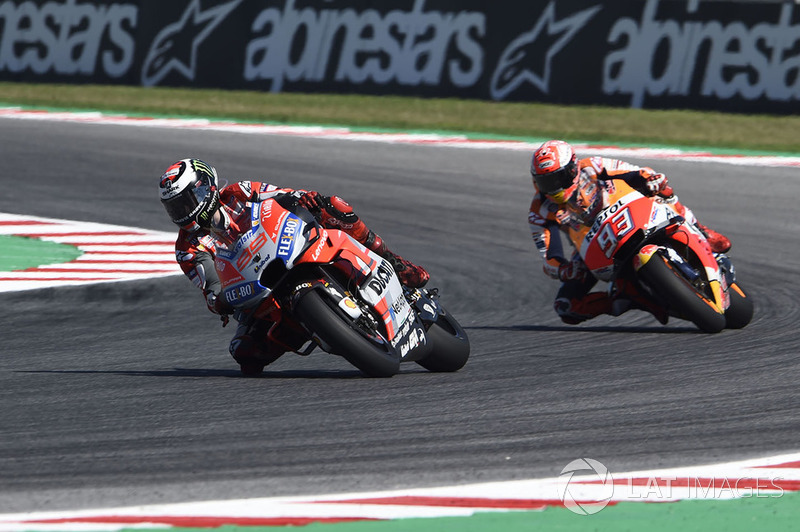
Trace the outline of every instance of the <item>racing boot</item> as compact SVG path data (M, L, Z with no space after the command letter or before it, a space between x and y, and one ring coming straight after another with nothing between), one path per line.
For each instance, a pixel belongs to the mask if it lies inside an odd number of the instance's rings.
M729 239L725 236L696 221L695 225L706 237L712 250L716 253L726 253L731 249L732 245Z
M420 266L414 264L387 249L381 237L369 229L366 225L354 212L349 204L337 196L331 196L327 198L322 196L322 202L325 207L320 210L322 224L328 226L339 227L365 246L390 262L402 283L411 288L421 288L429 281L429 273Z
M554 302L554 309L564 323L571 325L575 325L603 314L612 314L612 300L606 292L592 292L580 298L571 299L566 297L558 297Z
M264 367L275 361L286 352L285 348L275 342L262 340L266 335L265 329L270 325L258 322L251 325L240 323L235 334L230 343L229 348L230 354L240 366L241 374L246 377L255 377L262 374Z
M421 288L429 281L429 273L422 267L414 264L391 251L387 248L381 237L370 230L367 237L363 243L365 246L390 262L402 283L410 288Z
M729 239L723 235L709 228L698 221L691 210L685 207L678 199L676 195L672 194L664 199L665 202L672 205L681 216L683 216L687 223L691 223L704 234L713 252L718 253L725 253L731 249L732 245Z

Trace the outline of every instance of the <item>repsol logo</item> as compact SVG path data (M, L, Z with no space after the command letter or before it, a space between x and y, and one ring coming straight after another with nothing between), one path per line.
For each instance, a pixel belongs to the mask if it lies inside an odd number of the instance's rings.
M388 262L383 260L374 275L373 279L369 281L368 286L377 294L382 294L388 285L395 272L392 267Z
M87 75L103 74L112 78L118 78L127 73L133 63L135 47L133 33L137 23L138 9L134 4L114 3L101 4L83 3L78 4L76 0L66 0L62 2L51 1L38 5L30 0L19 4L8 0L0 4L0 71L17 72L30 71L36 74L54 73L65 75Z
M789 2L783 2L777 21L753 24L749 27L739 20L726 25L716 20L688 21L655 18L660 0L648 0L640 21L622 17L613 25L608 37L609 44L625 44L606 56L604 61L603 90L604 94L630 94L632 107L642 107L646 96L689 96L698 91L700 96L727 99L737 96L749 101L764 97L770 100L784 101L800 98L800 54L796 43L800 40L800 25L792 24L794 6Z
M486 22L483 13L465 11L453 13L425 10L425 0L415 0L410 11L394 10L384 14L370 8L360 13L351 8L341 9L295 8L295 0L286 0L283 9L266 8L253 19L251 30L256 37L247 45L244 76L247 81L272 80L271 90L278 93L286 81L320 82L327 79L333 64L336 68L333 78L337 82L386 84L394 82L404 85L438 85L446 80L458 87L468 87L476 83L482 74L484 53L478 39L484 36ZM338 56L334 56L334 50L340 50Z
M607 218L617 212L623 205L625 205L630 200L626 197L619 200L599 213L595 219L590 231L584 236L584 241L589 242L594 238L594 236L601 227Z

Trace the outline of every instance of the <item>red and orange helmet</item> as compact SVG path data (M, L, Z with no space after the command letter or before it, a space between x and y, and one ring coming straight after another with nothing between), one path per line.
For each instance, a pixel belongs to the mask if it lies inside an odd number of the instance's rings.
M539 191L553 201L560 204L566 203L572 196L578 188L578 178L579 171L576 154L571 145L566 142L558 140L552 140L544 143L534 152L531 163L531 172L534 184Z

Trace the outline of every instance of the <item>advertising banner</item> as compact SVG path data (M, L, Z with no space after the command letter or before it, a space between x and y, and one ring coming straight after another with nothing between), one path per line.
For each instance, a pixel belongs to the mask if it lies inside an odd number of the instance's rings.
M684 0L648 0L617 2L551 0L540 2L487 2L476 0L125 0L1 0L0 5L0 80L196 87L268 91L387 94L569 104L595 104L642 108L689 108L744 112L793 113L800 94L800 7L791 2L739 2Z

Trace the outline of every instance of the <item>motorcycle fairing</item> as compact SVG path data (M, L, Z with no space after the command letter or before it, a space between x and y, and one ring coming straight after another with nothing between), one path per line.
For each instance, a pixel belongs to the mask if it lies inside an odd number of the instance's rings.
M404 291L391 264L343 231L323 228L316 223L310 215L303 216L304 211L288 210L277 197L251 205L251 227L227 250L218 250L215 265L222 281L225 300L235 308L246 309L257 308L273 291L262 283L263 271L282 263L287 271L304 264L313 264L343 271L346 277L356 281L357 295L372 308L384 327L385 341L410 361L423 356L425 349L417 349L428 344L426 330L405 298ZM320 277L309 278L294 288L293 297L297 297L299 292L310 289L320 290L350 318L356 320L362 316L362 310L354 299L334 288L332 277L327 277L323 270Z
M668 219L666 206L653 202L632 189L599 213L591 228L585 235L580 245L579 252L593 275L599 279L609 281L613 276L615 264L614 257L618 250L637 234L637 228L648 228Z
M402 337L405 331L402 326L413 317L413 312L404 295L402 287L390 263L367 249L368 254L378 258L379 262L365 282L360 287L360 292L362 296L379 314L385 326L390 343L398 336ZM415 334L412 330L408 330L407 335ZM425 337L423 329L423 341Z
M702 267L713 301L708 302L722 314L729 304L729 295L727 291L727 283L704 235L693 225L685 223L682 217L669 205L644 196L622 181L607 198L608 206L600 212L592 226L577 243L579 251L587 266L594 276L603 281L612 281L617 274L618 266L632 259L635 272L657 254L662 255L669 264L683 271L688 279L701 275L694 267ZM692 264L669 246L660 244L665 239L675 241L681 247L695 250L694 255L699 264Z

